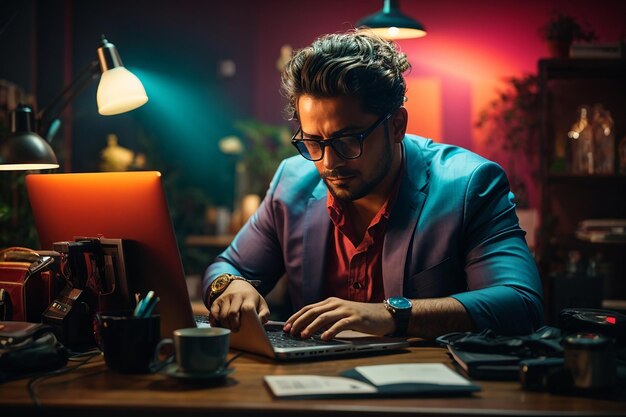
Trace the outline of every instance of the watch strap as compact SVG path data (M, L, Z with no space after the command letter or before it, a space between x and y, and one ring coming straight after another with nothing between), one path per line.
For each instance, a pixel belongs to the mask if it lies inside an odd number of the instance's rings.
M394 307L385 300L384 304L385 308L389 311L394 319L395 323L395 331L388 335L390 337L405 337L407 332L410 319L411 315L411 308L405 309L399 309Z

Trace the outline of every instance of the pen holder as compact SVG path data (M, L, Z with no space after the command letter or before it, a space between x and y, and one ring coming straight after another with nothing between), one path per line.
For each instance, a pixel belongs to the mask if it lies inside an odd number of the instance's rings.
M98 344L104 355L105 361L109 368L122 373L150 373L150 366L156 346L160 339L160 315L153 315L143 318L135 317L131 311L97 313L95 320L95 334Z

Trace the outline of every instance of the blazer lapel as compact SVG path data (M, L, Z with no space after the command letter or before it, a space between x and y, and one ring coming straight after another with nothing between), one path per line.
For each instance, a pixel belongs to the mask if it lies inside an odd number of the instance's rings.
M326 209L326 196L327 190L322 181L314 191L312 197L308 202L304 222L304 252L302 258L303 281L302 286L303 291L302 298L304 305L320 301L322 296L323 274L327 250L328 234L331 223L331 221Z
M403 294L403 288L406 260L410 243L413 239L416 226L428 193L428 184L429 168L423 157L417 144L411 141L403 140L405 169L397 200L392 211L385 235L383 247L383 281L385 297L398 296Z

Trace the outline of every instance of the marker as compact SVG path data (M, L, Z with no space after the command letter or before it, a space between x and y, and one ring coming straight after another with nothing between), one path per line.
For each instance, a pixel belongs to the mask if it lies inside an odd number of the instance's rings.
M154 291L150 290L147 294L137 305L133 313L135 317L144 317L145 310L149 303L152 303L151 299L152 300L154 296Z
M139 299L134 310L133 315L135 317L139 317L140 315L140 313L143 309L144 299Z
M146 318L150 317L151 314L156 304L160 301L160 297L153 297L146 303L146 307L144 308L144 312L142 316L142 317Z

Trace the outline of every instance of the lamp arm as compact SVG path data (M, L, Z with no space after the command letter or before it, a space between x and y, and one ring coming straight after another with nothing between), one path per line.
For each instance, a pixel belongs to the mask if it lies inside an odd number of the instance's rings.
M57 118L67 106L78 94L82 92L91 81L96 78L99 72L99 61L96 59L91 62L78 73L78 74L49 105L43 108L37 115L37 130L40 135L46 138L48 142L52 142L52 137L48 137L47 132L53 120Z
M398 8L397 0L384 0L383 11L383 13L389 14L393 8L394 9L397 10Z

